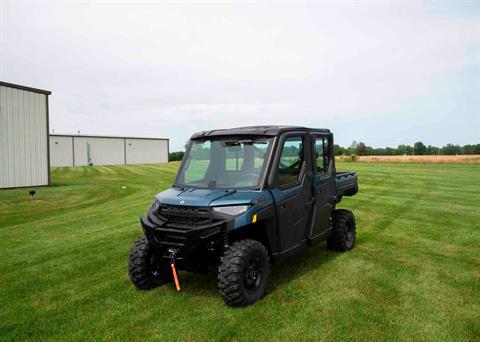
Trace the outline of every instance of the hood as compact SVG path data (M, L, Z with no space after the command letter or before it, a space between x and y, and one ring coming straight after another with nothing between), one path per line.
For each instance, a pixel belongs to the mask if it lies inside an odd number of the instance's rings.
M258 201L267 200L266 194L262 191L246 190L205 189L198 189L190 188L186 189L172 188L155 195L155 199L162 203L172 205L199 206L207 206L251 204L257 203Z

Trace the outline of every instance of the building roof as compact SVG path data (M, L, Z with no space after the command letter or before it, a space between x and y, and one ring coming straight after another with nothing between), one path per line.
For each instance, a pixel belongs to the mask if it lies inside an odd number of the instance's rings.
M302 131L315 132L330 133L330 129L323 129L309 128L298 126L267 125L263 126L251 126L241 127L226 129L219 129L199 132L192 135L191 139L199 139L205 137L223 136L242 135L252 135L256 136L258 135L275 136L285 132L294 131Z
M39 93L47 95L51 95L51 91L44 90L40 89L34 88L29 87L16 84L9 83L1 81L0 82L0 86L4 86L17 89L33 92Z
M75 137L96 138L106 138L127 139L133 139L154 140L169 140L169 138L162 138L146 137L142 137L122 136L118 136L98 135L92 135L72 134L62 134L52 133L48 135L54 137Z

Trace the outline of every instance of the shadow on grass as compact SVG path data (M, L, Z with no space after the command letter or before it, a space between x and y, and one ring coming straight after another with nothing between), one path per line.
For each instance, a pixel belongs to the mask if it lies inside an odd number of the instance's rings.
M328 250L325 243L321 243L316 243L313 247L308 248L289 258L278 263L273 266L269 282L268 293L274 292L280 287L293 281L297 278L303 275L311 272L316 269L322 268L327 264L333 261L339 254Z
M61 187L72 186L76 184L74 182L62 181L56 181L51 183L50 188L54 188Z
M333 252L328 250L325 243L317 243L312 247L304 250L283 261L273 265L270 276L267 291L267 295L273 292L303 275L311 272L316 269L319 269L332 262L341 253ZM216 273L202 274L198 274L185 272L181 272L180 279L180 283L183 291L188 292L191 296L214 297L219 297L217 286L217 280Z

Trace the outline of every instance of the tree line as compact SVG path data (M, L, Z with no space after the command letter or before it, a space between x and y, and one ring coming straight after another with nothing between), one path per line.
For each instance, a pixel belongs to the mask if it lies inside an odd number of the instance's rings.
M184 155L184 151L176 151L178 152L173 152L169 153L169 161L180 161L182 160Z
M480 144L471 144L462 146L453 144L447 144L441 147L426 145L422 142L416 142L413 146L407 145L399 145L395 148L392 147L376 148L369 146L362 142L358 142L354 141L350 147L343 147L339 145L334 145L335 151L335 155L356 155L361 156L374 155L378 156L393 155L480 155ZM184 151L178 151L169 153L169 161L179 161L183 159Z
M407 145L399 145L395 148L389 147L374 148L363 143L354 141L351 146L346 148L339 145L335 145L335 155L356 155L360 156L375 155L379 156L392 155L480 155L480 144L471 144L462 146L453 144L447 144L442 147L439 147L430 145L426 146L423 142L416 142L413 146Z

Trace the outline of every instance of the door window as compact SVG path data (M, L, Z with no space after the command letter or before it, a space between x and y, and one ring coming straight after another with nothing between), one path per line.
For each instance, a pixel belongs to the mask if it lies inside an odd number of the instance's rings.
M279 162L278 169L279 181L280 185L286 185L298 183L304 159L303 138L301 137L288 137L283 144L281 156Z
M329 146L329 142L328 138L320 137L316 137L315 142L315 155L317 172L319 173L323 173L328 172L330 160Z

